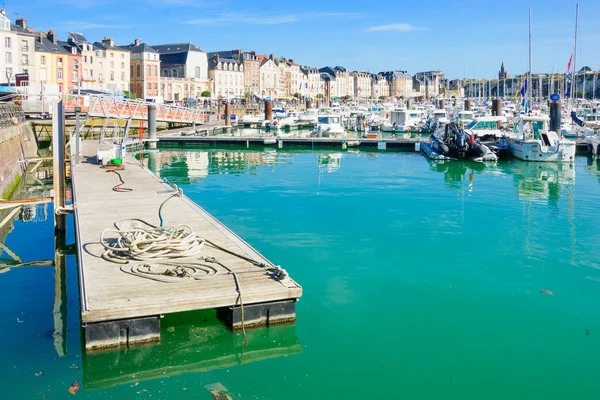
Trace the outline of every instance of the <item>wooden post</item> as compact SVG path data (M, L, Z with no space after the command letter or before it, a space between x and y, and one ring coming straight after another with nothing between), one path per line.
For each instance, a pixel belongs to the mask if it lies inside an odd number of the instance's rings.
M76 107L76 123L75 144L75 165L78 166L80 165L80 116L79 107Z
M66 214L56 212L66 206L65 158L65 148L64 131L65 117L64 104L62 100L55 100L53 104L53 134L52 138L53 148L53 163L54 221L55 232L64 232L66 229Z
M62 357L67 355L67 300L66 277L66 255L64 250L65 244L65 235L58 235L54 237L55 253L55 292L53 313L54 325L54 346L58 356Z
M157 109L155 104L148 104L148 124L149 146L152 150L153 149L157 148L157 134L156 129L157 129L156 125L157 117Z
M225 127L230 127L231 125L231 115L230 104L228 100L225 104Z

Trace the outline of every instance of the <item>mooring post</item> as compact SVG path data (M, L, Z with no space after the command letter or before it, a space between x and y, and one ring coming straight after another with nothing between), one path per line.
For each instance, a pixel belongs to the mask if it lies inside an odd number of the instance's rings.
M78 166L80 165L80 112L80 108L76 106L76 122L75 143L75 165ZM72 147L72 142L71 145Z
M550 131L553 131L560 135L561 133L561 105L560 101L552 101L550 105Z
M406 100L406 109L409 110L411 109L412 103L410 98Z
M467 111L471 111L471 104L472 104L470 99L466 99L464 103L464 110Z
M445 109L445 101L443 99L439 99L438 102L438 109Z
M59 358L67 355L67 300L66 277L66 271L65 234L60 234L55 236L54 240L55 258L55 293L53 313L54 325L54 347Z
M265 114L265 121L271 121L273 117L272 107L272 103L271 100L265 100L264 104Z
M157 148L157 131L156 127L157 113L156 104L148 104L148 124L149 146L152 150L153 149Z
M502 114L502 100L500 99L493 99L492 102L492 116L501 116Z
M231 125L231 109L229 101L226 101L225 104L225 127L230 127Z
M66 229L66 217L65 213L61 212L66 207L66 191L65 152L65 144L64 131L65 117L64 104L62 100L55 100L53 103L53 121L52 125L53 133L52 139L53 153L53 188L54 194L53 198L54 210L54 222L55 232L64 232Z
M306 109L310 109L312 108L312 104L311 99L306 99Z

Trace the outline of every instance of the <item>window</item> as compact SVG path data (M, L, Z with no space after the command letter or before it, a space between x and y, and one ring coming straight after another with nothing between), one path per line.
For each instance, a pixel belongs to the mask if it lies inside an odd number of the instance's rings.
M177 71L176 69L172 69L172 77L177 77L178 75Z
M158 70L156 65L154 66L153 67L153 75L156 76L158 75Z
M163 71L163 76L167 77L168 75L168 71L169 70L165 69Z
M121 72L121 80L124 81L125 79L125 72Z
M110 75L110 80L113 81L114 81L114 72L111 72Z
M12 53L10 52L6 52L5 59L6 63L12 63Z
M198 66L196 66L195 69L195 78L198 78L198 80L201 76L201 68Z
M41 64L44 65L46 64L46 56L41 56Z
M89 56L90 63L93 63L93 56Z
M83 57L84 63L87 63L87 55L84 55Z
M22 40L21 49L23 51L28 51L29 49L29 48L27 40Z
M158 90L158 84L156 83L154 83L154 89L157 90Z
M103 82L104 81L103 74L104 73L99 73L99 82Z
M152 89L152 84L150 83L147 84L147 89L150 90Z
M110 53L111 58L114 58L114 53Z
M139 63L136 67L136 74L138 78L141 77L141 66Z
M11 39L10 37L6 37L5 40L5 47L7 48L11 48Z
M63 78L63 72L62 68L59 68L57 71L57 78L58 80L62 80Z
M78 72L77 70L73 70L72 73L72 82L78 82Z
M28 55L24 54L23 56L22 54L22 65L29 65L29 62Z
M113 70L115 66L114 61L113 62L112 60L110 65Z
M121 69L124 69L125 67L125 66L124 62L121 62Z
M121 59L124 59L125 58L124 54L121 54Z
M146 76L151 76L151 67L152 66L148 65L146 67Z
M130 76L132 77L136 76L134 74L134 66L132 65L130 65Z

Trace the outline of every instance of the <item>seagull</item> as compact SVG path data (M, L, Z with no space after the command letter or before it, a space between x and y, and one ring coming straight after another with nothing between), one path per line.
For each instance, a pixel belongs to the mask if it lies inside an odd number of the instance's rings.
M16 318L18 323L22 323L25 321L21 321L18 317Z

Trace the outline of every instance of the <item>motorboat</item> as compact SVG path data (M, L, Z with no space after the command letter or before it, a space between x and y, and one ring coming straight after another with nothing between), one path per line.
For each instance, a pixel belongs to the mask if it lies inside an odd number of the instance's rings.
M488 116L486 117L476 117L464 128L467 133L472 133L484 140L494 139L495 140L500 138L507 133L502 131L502 127L506 125L506 117L502 116Z
M245 127L253 127L255 128L261 126L263 123L264 117L263 115L245 114L240 117L238 121L238 125L241 125Z
M416 131L423 122L424 111L418 110L395 110L390 112L389 122L397 127L398 131Z
M309 108L304 111L298 118L298 123L303 124L311 124L316 125L318 121L319 111L316 109Z
M317 124L312 132L311 136L316 137L341 137L345 136L346 132L342 125L342 119L340 115L330 114L323 115L318 116Z
M456 122L461 126L465 127L469 125L473 120L475 115L473 111L463 110L464 111L459 111L456 117Z
M526 161L559 162L574 162L576 147L576 142L568 139L563 138L556 132L549 130L549 117L542 115L524 115L514 119L514 128L513 132L517 134L517 138L507 136L503 136L500 143L500 146L507 149L510 155L521 160Z
M478 140L473 133L469 133L461 128L455 122L450 122L444 126L444 129L439 129L431 135L431 143L421 143L421 149L430 159L441 160L470 160L480 162L484 162L497 161L498 157L485 145Z

